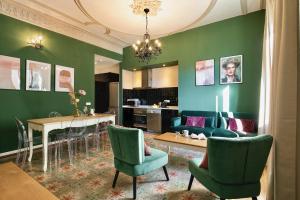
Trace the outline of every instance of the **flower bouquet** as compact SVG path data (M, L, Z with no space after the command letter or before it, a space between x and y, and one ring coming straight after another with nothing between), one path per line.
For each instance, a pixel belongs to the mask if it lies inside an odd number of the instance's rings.
M74 115L75 117L79 117L80 116L80 112L78 108L78 104L80 101L80 99L81 97L86 95L86 91L81 89L79 90L78 91L78 92L73 91L69 93L70 99L71 97L70 101L71 99L71 104L74 105Z

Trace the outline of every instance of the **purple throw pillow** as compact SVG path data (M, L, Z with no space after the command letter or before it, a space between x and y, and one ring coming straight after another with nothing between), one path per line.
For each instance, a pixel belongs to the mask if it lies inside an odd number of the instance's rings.
M238 131L251 132L255 132L255 120L249 119L243 119L233 118L229 118L228 129L234 131Z
M237 131L238 129L237 123L235 118L229 118L228 123L228 129L232 131Z
M186 125L187 126L191 126L204 128L205 126L205 117L197 116L188 116L186 122L185 126Z

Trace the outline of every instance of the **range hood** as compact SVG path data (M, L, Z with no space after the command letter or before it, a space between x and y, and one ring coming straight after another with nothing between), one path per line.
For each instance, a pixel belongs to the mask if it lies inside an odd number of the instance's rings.
M143 89L152 88L152 69L143 69L145 70L141 70L142 75L141 86L140 88L133 88L136 89Z

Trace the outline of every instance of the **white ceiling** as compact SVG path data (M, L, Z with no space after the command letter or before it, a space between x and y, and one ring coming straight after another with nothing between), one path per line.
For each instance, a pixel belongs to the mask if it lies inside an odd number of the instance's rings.
M39 12L40 14L52 17L70 26L75 29L84 32L86 38L87 34L111 44L110 46L103 43L103 47L120 53L122 48L127 46L141 38L145 31L145 17L133 14L131 6L133 0L13 0L17 3ZM161 7L156 16L149 16L149 31L152 37L155 38L168 35L229 18L245 14L262 9L264 4L262 0L183 0L179 1L169 0L161 0ZM84 40L84 37L75 39ZM102 46L98 42L97 46Z

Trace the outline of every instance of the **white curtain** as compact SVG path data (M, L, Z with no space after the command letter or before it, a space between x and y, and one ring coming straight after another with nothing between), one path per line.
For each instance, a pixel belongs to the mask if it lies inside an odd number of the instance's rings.
M273 146L268 164L269 181L269 185L267 197L268 200L292 200L296 199L296 128L297 106L297 36L298 17L297 12L298 7L297 0L266 0L266 16L264 39L261 87L260 102L259 125L259 130L260 134L264 133L271 134L274 138Z

